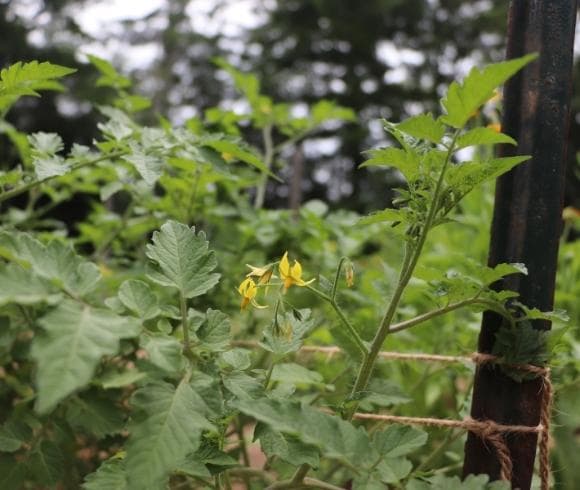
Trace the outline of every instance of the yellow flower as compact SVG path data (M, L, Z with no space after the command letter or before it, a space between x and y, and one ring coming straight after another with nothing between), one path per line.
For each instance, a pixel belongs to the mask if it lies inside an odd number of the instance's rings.
M269 264L263 267L256 267L249 264L245 265L252 270L245 276L248 277L258 277L258 284L268 284L273 274L273 264Z
M564 207L562 214L563 219L566 220L571 220L569 221L580 219L580 210L573 207L574 206L569 206L565 208Z
M242 282L238 288L238 293L242 296L241 305L241 310L245 309L249 304L257 308L266 308L266 306L262 306L256 303L255 299L254 299L257 294L258 290L256 284L253 279L247 278Z
M302 279L302 266L296 259L291 267L288 258L288 252L285 252L279 264L279 269L280 275L284 282L284 291L286 291L290 286L295 285L303 287L313 282L314 278L307 282Z
M501 124L499 123L491 123L487 125L487 128L491 129L496 132L499 133L501 132Z

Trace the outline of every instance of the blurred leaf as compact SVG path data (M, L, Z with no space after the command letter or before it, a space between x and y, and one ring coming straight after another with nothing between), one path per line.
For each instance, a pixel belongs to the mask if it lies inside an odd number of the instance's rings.
M86 476L82 488L84 490L128 490L128 489L124 467L125 465L122 459L113 457L102 463L96 471Z
M459 149L471 146L480 145L493 145L501 143L516 145L516 141L510 136L486 127L476 127L466 132L459 137L456 142L456 148Z

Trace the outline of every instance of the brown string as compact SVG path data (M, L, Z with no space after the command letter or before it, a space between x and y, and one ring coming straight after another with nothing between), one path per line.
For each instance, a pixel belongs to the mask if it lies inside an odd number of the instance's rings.
M468 356L451 356L430 354L389 352L383 351L378 356L384 359L450 363L463 362L470 362L480 365L500 364L510 368L532 373L542 378L542 397L540 409L540 422L539 426L506 425L497 423L491 420L474 420L470 418L465 420L455 420L399 416L380 414L355 413L353 418L361 420L374 420L412 425L432 426L464 429L474 433L488 443L494 448L500 464L500 476L502 480L510 481L513 467L509 449L502 434L511 433L528 434L532 433L539 434L539 469L541 484L541 490L549 490L550 470L549 452L550 448L550 416L553 399L553 386L551 382L549 369L529 364L512 364L506 363L500 358L491 354L483 353L473 353ZM324 353L330 356L343 353L343 350L335 346L303 346L299 349L303 352ZM235 345L247 347L258 347L259 343L252 341L236 341Z

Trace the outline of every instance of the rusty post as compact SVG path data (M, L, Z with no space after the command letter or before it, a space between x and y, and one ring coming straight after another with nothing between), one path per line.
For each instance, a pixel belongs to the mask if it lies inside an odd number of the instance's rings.
M572 60L577 0L513 0L510 5L508 24L507 57L512 58L537 51L540 57L505 85L503 130L518 141L518 148L502 148L502 155L525 154L533 155L530 160L499 179L497 183L489 259L490 266L503 262L524 262L528 268L529 276L510 276L500 287L518 291L524 304L546 310L552 310L564 187L566 144L572 83ZM506 424L535 425L539 422L541 379L518 383L502 374L500 370L481 365L476 371L471 416L475 419L489 419ZM536 449L537 434L508 436L507 440L513 463L512 488L530 489ZM494 480L499 479L499 464L494 452L473 434L469 434L465 450L464 475L486 473ZM497 314L486 312L483 317L478 347L480 352L490 353L501 321ZM549 322L538 321L534 327L549 330Z

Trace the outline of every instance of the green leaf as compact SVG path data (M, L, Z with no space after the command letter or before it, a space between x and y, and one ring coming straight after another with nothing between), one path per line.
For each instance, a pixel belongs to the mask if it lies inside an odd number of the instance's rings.
M493 145L502 143L514 145L518 143L510 136L487 127L477 127L466 132L457 139L455 148L459 149L471 146L480 145Z
M117 354L120 339L137 336L140 329L138 322L131 318L118 316L110 311L94 308L88 305L66 300L38 321L43 330L34 336L31 354L38 364L36 379L38 392L36 408L39 413L49 412L64 398L73 392L89 383L102 356Z
M140 345L148 353L148 361L168 373L175 373L180 371L184 367L183 346L176 338L162 335L147 335L142 338Z
M200 342L199 348L213 352L223 352L229 347L230 341L230 321L227 315L218 310L207 309L206 318L197 331L196 334Z
M264 331L264 336L260 344L261 347L279 356L284 356L287 354L298 351L302 346L304 338L314 325L310 309L300 309L297 316L291 312L286 312L278 318L278 322L273 322Z
M507 172L517 165L530 159L532 157L525 155L520 156L496 158L480 162L474 161L461 163L450 167L446 174L445 179L449 187L457 194L462 197L470 192L484 182L490 180L495 179Z
M35 275L32 271L24 269L16 264L10 264L0 268L0 305L11 303L26 305L38 303L57 304L62 298L62 294L55 291L55 289L49 282L42 278Z
M402 209L398 209L388 208L383 210L372 213L360 219L358 222L359 225L367 225L377 223L389 222L400 223L404 223L407 221L406 212Z
M64 288L71 294L83 296L93 290L101 277L97 266L75 254L74 250L68 245L56 240L52 241L46 246L27 233L16 233L0 232L0 255L12 260L28 263L36 274L50 281L59 287Z
M138 371L137 369L130 369L122 372L109 372L96 380L104 389L114 389L123 387L137 382L146 377L146 373Z
M97 68L102 75L97 79L96 84L98 86L106 86L119 89L124 88L129 88L131 85L131 81L117 72L113 65L107 61L94 55L87 55L88 58L91 64Z
M27 467L21 462L17 462L15 458L11 455L0 453L0 488L7 489L20 489L27 475Z
M276 456L290 464L296 466L303 464L307 464L314 468L318 468L319 464L319 452L317 448L311 445L305 444L295 437L284 434L275 430L266 424L258 423L254 430L254 440L259 440L261 448L268 457Z
M368 454L372 451L367 433L361 428L356 428L350 423L343 420L339 417L320 412L312 407L299 405L294 403L263 399L259 400L240 400L231 404L247 415L253 417L257 420L268 425L278 432L294 436L306 444L319 448L326 457L338 460L351 467L367 463L373 456Z
M53 155L63 150L64 146L63 140L57 133L36 132L28 136L28 139L34 153L46 155Z
M28 426L23 421L16 419L10 419L0 428L0 452L6 452L4 453L14 452L20 449L25 441L32 437L32 432Z
M253 107L258 102L260 95L260 85L259 81L255 75L243 73L235 68L224 59L219 57L211 59L215 64L226 71L232 78L237 89L244 94L244 95Z
M44 486L48 485L51 486L55 485L64 475L65 461L62 453L57 444L44 440L32 451L28 465L31 474L36 482Z
M132 422L129 427L130 436L127 446L126 466L129 488L138 488L142 490L158 490L164 487L171 472L178 468L184 461L187 455L197 450L200 444L202 430L213 430L213 426L200 414L207 410L202 401L187 382L183 381L176 388L166 383L151 384L136 391L131 400L131 404L135 411Z
M212 140L203 140L202 144L207 147L211 148L222 154L227 154L231 158L237 159L254 167L273 178L279 182L283 181L268 169L260 158L255 154L243 148L238 144L231 141L211 139Z
M133 145L131 153L122 157L125 160L133 165L145 182L149 185L154 185L162 174L164 163L162 159L159 156L145 153L143 150Z
M374 433L372 442L374 447L378 453L387 458L395 458L407 455L426 444L429 435L424 431L413 427L396 424L389 426L386 430Z
M57 176L61 176L67 174L70 170L70 165L61 157L57 155L42 157L34 156L33 159L33 164L37 178L42 180Z
M429 141L436 144L440 142L445 132L445 127L442 122L433 118L432 114L428 113L411 117L396 125L397 129L415 138Z
M298 384L305 385L322 385L324 380L321 374L315 371L312 371L298 364L292 363L275 364L271 377L272 381L298 385Z
M378 166L382 166L395 168L400 171L408 182L413 182L419 174L419 157L414 151L391 147L369 150L368 152L371 157L360 165L360 167Z
M360 402L360 407L365 410L372 411L376 407L389 407L395 405L407 403L413 400L403 392L400 386L392 381L376 378L371 381Z
M333 102L328 100L320 100L311 107L310 116L314 125L319 125L330 120L341 120L353 122L357 120L355 112L352 109L340 106Z
M430 484L429 488L433 490L508 490L512 486L507 482L496 482L488 483L490 478L486 475L472 475L467 476L463 481L457 476L452 477L448 477L444 475L438 475L433 477L428 480ZM414 483L411 490L417 488L417 490L422 487L416 487Z
M223 378L224 387L231 393L241 400L251 400L259 398L263 396L264 392L263 384L259 382L256 378L250 376L244 373L238 372L233 372Z
M86 476L81 489L86 490L128 490L125 471L124 468L125 464L123 460L116 457L112 457L102 463L96 471Z
M60 91L65 88L55 80L75 72L77 70L45 62L32 61L28 63L19 62L1 70L0 75L0 110L4 111L16 102L21 96L38 96L38 90L55 90Z
M88 433L100 439L108 435L119 433L124 427L124 415L120 408L114 402L114 400L93 394L89 394L72 398L66 407L66 418L71 427Z
M404 458L388 458L379 463L376 468L376 472L383 483L392 484L399 482L411 472L412 468L412 463L408 460Z
M192 298L204 294L219 282L219 274L210 272L216 268L217 262L213 251L208 251L208 243L203 232L195 233L195 229L174 221L168 221L162 226L160 231L155 231L152 238L153 244L147 245L146 252L147 256L157 264L158 270L151 271L147 276L153 281L161 285L176 288L185 298Z
M135 313L141 318L145 320L158 316L161 312L158 305L158 300L156 296L151 290L148 284L142 281L130 279L122 283L118 292L118 297L125 307Z
M537 54L530 54L523 57L490 65L481 70L474 66L462 83L454 82L450 85L446 96L440 101L447 114L440 118L443 122L455 128L462 128L466 123L483 104L493 96L494 90L516 73L527 64L537 58Z

